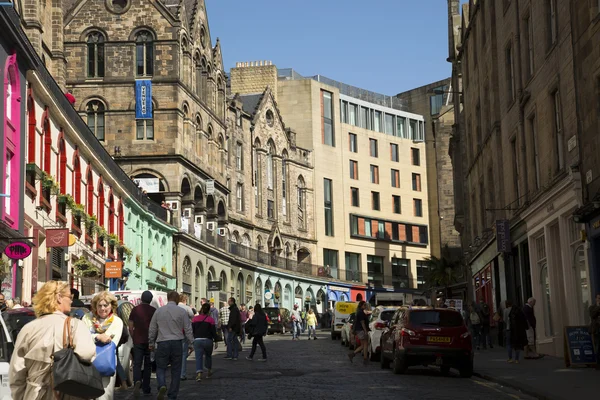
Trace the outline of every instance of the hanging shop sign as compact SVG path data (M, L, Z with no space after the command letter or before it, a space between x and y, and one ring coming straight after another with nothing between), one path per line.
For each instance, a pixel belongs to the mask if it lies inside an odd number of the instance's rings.
M122 278L122 262L116 261L118 262L106 262L105 265L105 278Z
M496 234L497 252L502 253L507 253L511 252L510 226L509 220L502 219L504 220L496 220Z
M31 246L24 242L14 242L5 247L4 253L11 259L14 260L19 260L27 258L31 254L32 250Z
M221 289L221 282L219 281L209 281L208 284L208 291L220 291Z
M66 229L48 229L45 231L46 235L46 246L51 248L58 247L69 247L69 230L65 228Z

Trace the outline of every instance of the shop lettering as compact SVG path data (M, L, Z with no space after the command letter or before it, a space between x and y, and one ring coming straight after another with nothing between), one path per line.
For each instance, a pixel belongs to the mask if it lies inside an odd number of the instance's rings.
M23 242L16 242L8 245L5 249L5 254L11 259L15 260L19 260L23 259L27 257L31 254L31 246Z

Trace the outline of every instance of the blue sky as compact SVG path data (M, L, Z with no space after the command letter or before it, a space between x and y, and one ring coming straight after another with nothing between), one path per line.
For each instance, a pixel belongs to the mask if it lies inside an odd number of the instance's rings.
M450 64L445 61L448 56L447 43L447 0L441 0L253 0L205 0L213 44L219 36L222 45L225 69L229 71L239 61L271 60L279 68L293 68L302 75L320 74L342 82L384 94L392 95L448 77L451 71Z

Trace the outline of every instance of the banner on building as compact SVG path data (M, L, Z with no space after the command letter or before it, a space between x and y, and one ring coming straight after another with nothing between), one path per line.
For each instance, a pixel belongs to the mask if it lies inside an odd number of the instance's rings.
M46 246L51 248L56 247L69 247L69 229L48 229L45 231L46 237Z
M153 110L152 107L152 85L151 80L147 79L142 80L136 80L135 92L136 96L136 119L152 119Z
M501 220L496 220L496 233L497 251L501 253L507 253L511 252L510 228L510 224L508 220L505 219Z

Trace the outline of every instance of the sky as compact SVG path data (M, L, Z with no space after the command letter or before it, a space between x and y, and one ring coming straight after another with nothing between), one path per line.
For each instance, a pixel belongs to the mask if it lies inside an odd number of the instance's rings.
M220 39L226 72L238 62L269 60L279 68L292 68L302 75L309 76L319 74L338 81L383 94L392 95L449 77L451 72L451 65L445 60L448 56L447 35L447 0L252 0L205 0L211 37L214 45L216 38Z

